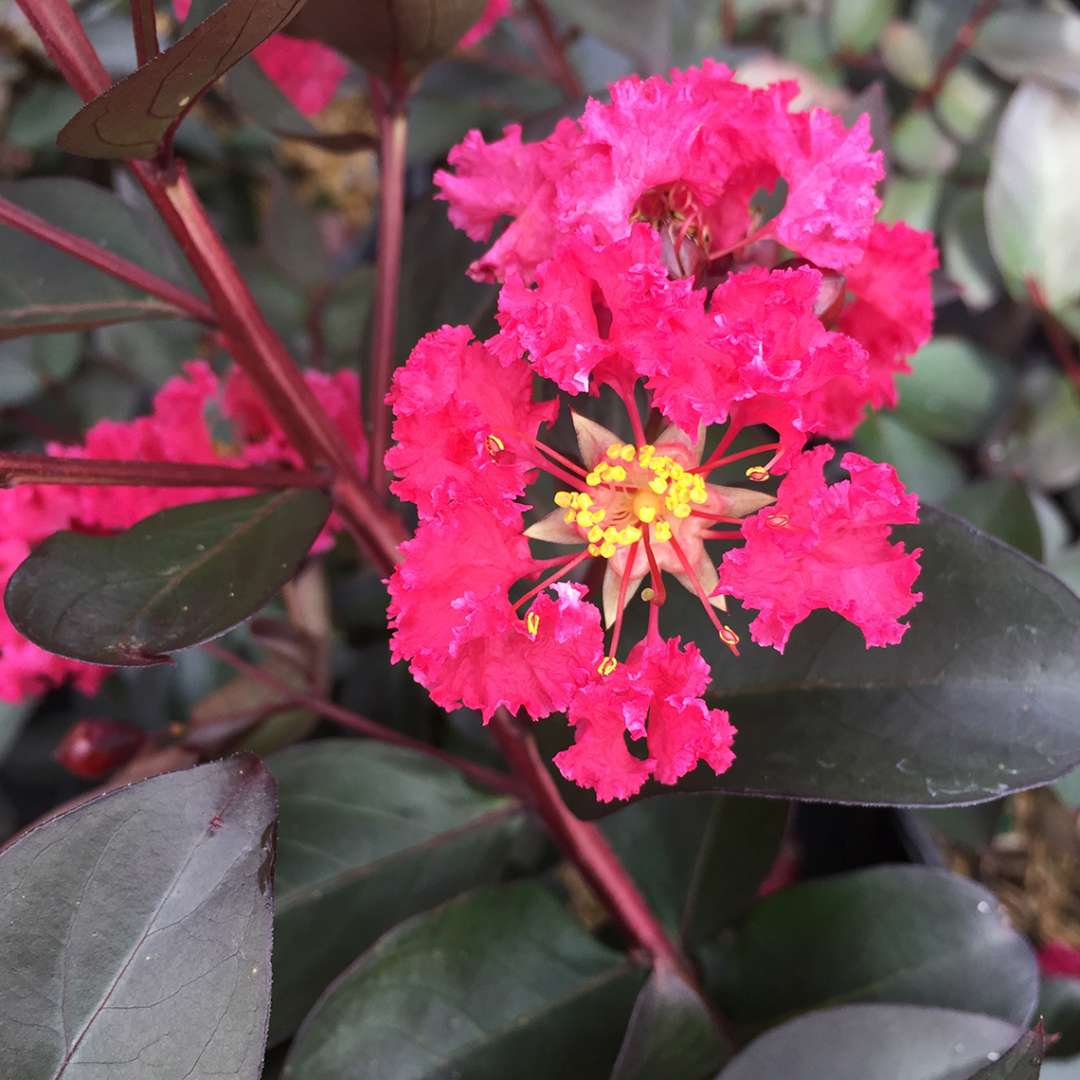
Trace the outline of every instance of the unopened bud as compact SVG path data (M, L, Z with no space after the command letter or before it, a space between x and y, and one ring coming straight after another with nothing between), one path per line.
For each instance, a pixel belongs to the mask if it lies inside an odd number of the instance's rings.
M54 755L59 764L75 776L88 780L96 780L121 767L131 760L146 740L146 732L126 722L102 718L82 720L74 724L62 739Z

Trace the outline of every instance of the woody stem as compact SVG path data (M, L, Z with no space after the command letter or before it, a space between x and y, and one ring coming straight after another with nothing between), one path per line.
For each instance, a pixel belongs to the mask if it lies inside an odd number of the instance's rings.
M0 453L0 488L28 484L172 487L284 488L331 487L332 475L324 470L295 470L269 467L247 468L202 464L151 461L99 460L24 453Z
M405 176L408 128L406 106L408 95L396 92L379 78L370 79L371 98L379 129L380 192L371 376L368 391L368 405L371 435L370 452L370 476L373 487L380 493L386 489L386 474L383 460L389 444L390 418L385 399L390 385L395 349L404 223Z

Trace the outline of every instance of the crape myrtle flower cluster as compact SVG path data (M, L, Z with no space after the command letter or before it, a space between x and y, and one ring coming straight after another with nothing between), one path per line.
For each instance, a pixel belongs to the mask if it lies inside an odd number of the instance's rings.
M298 111L307 116L317 115L330 103L349 70L348 62L331 47L316 41L292 36L287 33L277 33L261 44L253 53L255 61L271 81L275 83ZM510 0L488 0L487 6L476 23L461 37L459 48L468 48L481 41L510 10ZM181 21L187 18L193 0L172 0L175 16Z
M128 421L101 420L87 432L83 445L49 444L47 452L58 457L224 465L243 467L279 465L304 465L245 374L236 368L222 381L204 361L191 361L156 394L151 414ZM123 531L151 514L184 503L250 494L249 489L164 487L22 485L0 490L0 592L34 547L57 530L73 530L101 534ZM38 648L19 634L0 607L0 700L17 701L70 679L82 692L94 693L112 669L63 658ZM361 421L359 383L355 372L326 373L309 370L305 379L341 432L361 469L366 471L368 451ZM327 548L341 525L333 515L315 545L315 551Z
M491 144L471 131L435 179L455 225L483 241L502 217L510 224L469 270L474 278L501 282L496 336L479 343L468 327L445 327L420 341L391 388L396 444L387 455L397 495L416 504L420 526L390 580L392 648L441 707L478 709L487 721L500 706L538 719L565 712L576 742L555 758L562 773L606 801L635 795L649 778L670 785L703 762L720 774L732 763L735 730L726 711L705 704L711 673L697 645L661 633L661 614L672 580L696 596L720 640L737 656L741 643L724 616L732 596L757 613L749 628L754 642L783 651L792 628L817 608L835 611L861 628L869 647L896 644L903 636L920 554L890 540L890 525L917 521L917 499L903 489L892 467L849 452L839 462L851 478L828 485L823 470L835 453L822 439L848 437L868 408L894 404L896 375L931 332L930 274L937 257L929 234L875 221L882 168L865 115L849 128L827 111L792 112L793 82L751 90L719 64L613 84L609 102L590 100L579 120L564 120L541 142L524 143L517 125ZM578 455L564 454L540 439L561 408L554 389L569 397ZM584 414L605 387L626 406L626 423L615 433ZM622 636L627 607L639 597L649 605L646 635L634 644ZM738 434L763 425L775 433L765 444L735 449ZM762 190L787 196L772 218L754 207ZM543 474L557 482L554 498L528 490ZM713 482L726 466L740 483ZM775 497L762 484L780 477Z

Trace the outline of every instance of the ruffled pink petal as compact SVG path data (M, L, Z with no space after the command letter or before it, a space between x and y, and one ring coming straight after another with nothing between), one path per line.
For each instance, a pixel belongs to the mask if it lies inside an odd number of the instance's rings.
M673 353L688 363L691 355L703 363L702 342L712 327L704 311L704 292L694 290L688 279L670 280L661 260L659 239L647 225L636 225L624 240L599 246L583 231L561 237L554 258L538 266L535 286L530 288L518 275L510 276L500 293L498 317L502 330L491 346L507 365L525 353L537 372L569 393L597 392L605 384L626 396L640 376L668 363Z
M907 552L902 543L889 543L890 525L917 522L918 499L904 489L892 467L849 452L840 462L852 478L830 486L824 483L823 466L833 455L832 447L820 446L802 455L780 485L775 504L742 522L746 546L728 551L720 565L718 592L736 597L760 612L751 624L753 641L783 650L793 627L816 609L828 609L841 615L862 629L868 647L899 643L908 626L898 621L922 598L910 588L920 572L918 558L922 551Z
M533 446L540 425L553 421L558 402L533 404L531 394L532 374L522 364L502 365L483 344L475 343L468 327L446 327L421 339L404 366L397 370L389 397L395 416L393 435L396 443L385 456L387 467L399 474L391 489L400 497L416 503L422 517L438 512L459 499L483 501L493 515L513 522L521 511L516 502L535 473Z

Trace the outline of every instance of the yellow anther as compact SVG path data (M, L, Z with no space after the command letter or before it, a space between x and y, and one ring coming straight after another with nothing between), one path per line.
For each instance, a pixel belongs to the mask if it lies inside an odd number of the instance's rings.
M604 520L606 516L606 509L601 508L592 512L593 519L594 523L598 523Z
M485 441L486 448L489 454L493 457L500 452L505 451L505 444L500 437L492 433L487 435Z
M560 490L554 495L554 500L556 507L565 508L572 506L573 497L573 493Z
M622 448L622 444L618 443L613 443L607 447L605 452L607 457L613 460L619 459Z
M575 505L579 508L587 510L593 506L594 502L591 496L586 493L581 493L577 495L577 501Z
M667 481L660 477L656 477L650 481L648 485L653 492L659 495L664 494L667 489Z
M611 558L617 550L617 546L613 542L605 541L600 547L600 555L605 558Z
M576 515L576 524L583 528L588 528L594 524L593 516L588 510L579 510Z
M707 502L708 498L708 494L703 485L701 487L695 486L690 495L691 501L699 505Z
M691 507L687 504L681 503L673 508L673 513L675 517L682 519L688 518L691 514Z
M625 526L619 533L617 538L618 542L621 546L628 546L640 540L642 535L641 530L634 526Z
M636 454L636 448L632 445L627 444L622 447L619 455L623 461L627 462L634 461Z
M649 462L653 457L655 453L655 446L651 444L645 444L638 449L638 460L643 465L648 466Z
M599 557L601 554L601 549L597 543L589 543L587 550L589 555L595 557Z
M731 627L722 624L719 631L719 635L722 642L730 648L737 646L741 640L739 636Z
M627 474L625 468L621 465L610 467L606 479L614 483L620 483L626 480Z
M671 525L665 521L660 521L655 527L653 534L653 538L660 542L666 542L670 540L672 535Z
M598 543L603 539L604 531L599 525L593 525L587 535L587 539L594 545Z
M653 600L655 596L655 591L650 587L644 587L641 592L641 599L646 602L649 602Z
M588 486L593 487L598 486L601 482L601 477L595 469L586 476L586 482Z
M608 525L604 530L604 539L609 542L614 542L616 539L619 531L613 526Z
M675 462L671 467L670 472L671 477L676 480L681 480L686 474L686 473L682 466Z
M576 517L576 511L572 509L568 509L564 515L564 523L571 524L575 523Z
M526 628L530 636L535 638L538 632L540 624L540 617L536 612L530 611L526 617Z
M649 524L655 519L657 511L655 506L649 505L644 505L637 508L636 513L639 519L644 523Z
M760 466L752 466L746 470L746 474L747 478L755 482L763 482L769 479L770 475L768 470Z
M615 671L618 665L618 661L613 656L605 656L598 665L597 670L601 676L605 676L609 675Z

